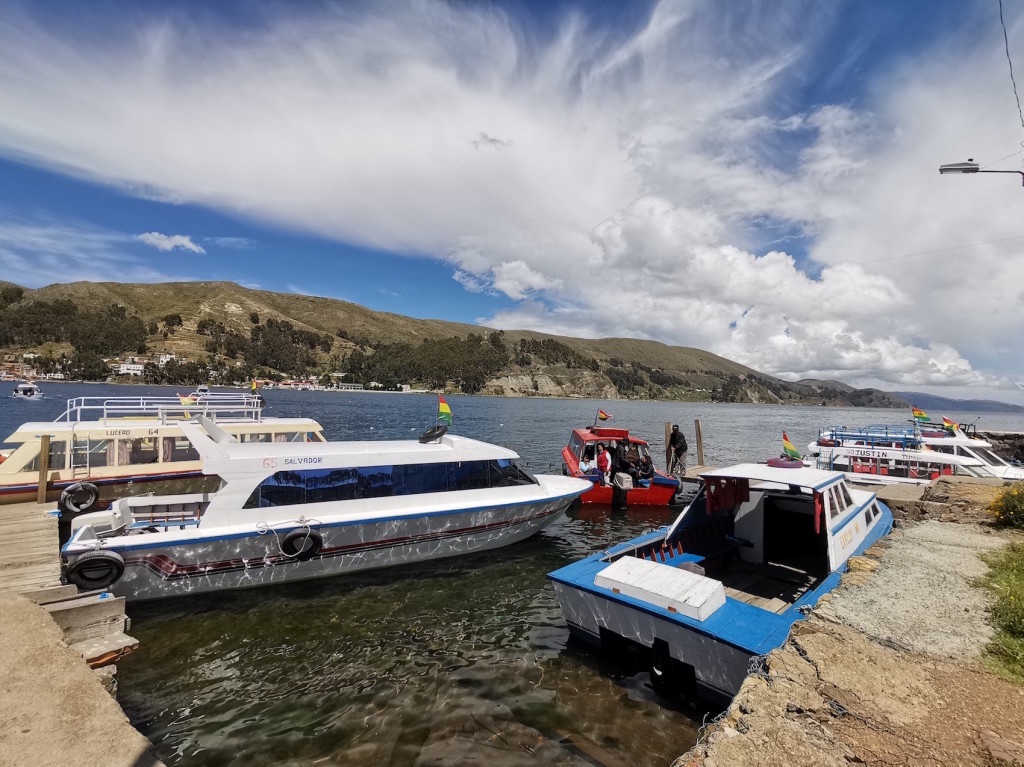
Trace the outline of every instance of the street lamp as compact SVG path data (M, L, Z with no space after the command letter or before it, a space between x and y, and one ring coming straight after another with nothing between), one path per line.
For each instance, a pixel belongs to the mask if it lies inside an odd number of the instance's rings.
M962 174L985 173L1008 173L1019 174L1022 178L1022 186L1024 186L1024 171L998 170L984 170L980 168L978 163L969 158L967 162L954 163L950 164L940 165L939 170L940 174Z

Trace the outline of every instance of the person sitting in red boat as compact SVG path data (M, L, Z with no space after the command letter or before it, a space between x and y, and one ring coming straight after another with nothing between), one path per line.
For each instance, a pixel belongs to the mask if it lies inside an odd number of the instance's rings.
M584 473L588 474L597 469L596 464L594 460L592 452L588 447L584 452L579 462L579 470Z
M601 481L603 485L609 484L609 472L611 471L612 463L611 453L605 449L604 443L599 443L597 447L598 453L596 461L597 468L602 477Z
M637 480L647 483L647 487L654 476L654 466L649 454L644 454L641 459L637 467L636 474Z

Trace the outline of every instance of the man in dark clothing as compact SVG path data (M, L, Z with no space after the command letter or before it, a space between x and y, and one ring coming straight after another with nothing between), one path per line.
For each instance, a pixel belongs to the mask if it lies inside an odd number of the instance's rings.
M678 425L673 425L672 430L666 450L666 473L673 474L673 468L677 462L681 465L683 471L685 474L685 461L687 449L687 443L684 435L680 430Z

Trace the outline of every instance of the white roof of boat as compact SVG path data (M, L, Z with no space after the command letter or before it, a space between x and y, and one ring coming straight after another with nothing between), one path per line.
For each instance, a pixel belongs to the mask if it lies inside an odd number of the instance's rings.
M302 443L217 443L210 456L214 459L238 460L270 458L291 458L320 457L355 466L368 464L369 459L376 465L385 465L390 461L427 463L456 460L469 460L518 459L518 454L504 447L464 437L448 434L438 441L423 444L416 440L338 441ZM193 438L193 442L202 454L206 446Z
M93 430L172 427L188 421L180 420L168 420L164 422L156 418L112 418L104 420L67 422L63 421L25 422L6 441L22 441L39 434L59 434L73 431L80 432ZM254 431L259 431L259 427L270 428L291 425L315 426L318 430L322 428L316 420L303 417L265 417L260 420L238 419L232 420L228 419L216 422L223 427L251 426Z
M845 479L845 475L840 472L808 468L789 468L775 467L760 463L746 463L701 473L701 478L745 478L750 480L776 483L818 489Z

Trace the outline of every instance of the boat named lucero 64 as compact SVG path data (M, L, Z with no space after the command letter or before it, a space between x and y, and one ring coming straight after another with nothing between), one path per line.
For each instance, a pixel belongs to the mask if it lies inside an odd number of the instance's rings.
M501 447L443 433L446 427L434 428L418 441L392 441L241 444L206 418L200 423L180 423L180 428L202 456L203 472L221 477L223 484L216 493L119 499L109 511L82 515L73 521L71 538L62 550L67 580L83 588L106 588L130 598L149 599L265 585L399 565L499 547L525 539L553 522L591 484L574 478L530 475L516 464L517 454Z
M243 442L323 442L322 427L313 419L265 417L263 399L258 395L234 393L192 394L188 396L160 397L82 397L68 400L66 411L53 422L26 422L5 441L15 447L0 453L0 504L35 500L40 482L46 483L46 500L59 502L62 512L73 513L106 506L114 498L143 493L197 492L216 489L218 479L202 475L199 455L177 425L182 421L205 414ZM48 445L42 457L44 437Z
M673 524L549 573L571 633L612 653L633 650L650 661L651 683L662 693L697 694L718 700L734 696L746 676L750 659L775 649L784 642L793 623L826 592L836 586L850 556L860 552L891 529L892 513L873 493L848 487L844 474L807 468L785 468L761 464L743 464L702 474L699 493Z

